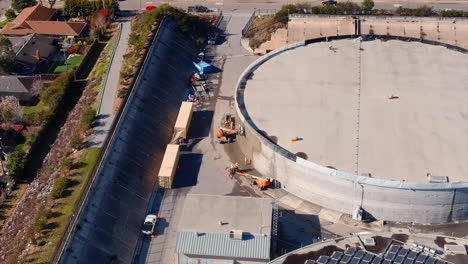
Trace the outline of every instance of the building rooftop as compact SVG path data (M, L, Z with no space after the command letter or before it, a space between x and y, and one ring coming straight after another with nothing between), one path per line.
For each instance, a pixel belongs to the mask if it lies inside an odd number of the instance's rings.
M183 231L179 231L177 237L176 252L190 255L213 256L222 256L232 258L261 259L268 260L270 256L270 235L258 235L244 234L243 239L232 239L229 233L215 233L205 232Z
M34 81L35 77L31 76L20 76L9 75L5 76L0 76L0 93L7 93L12 95L15 94L28 93L31 88Z
M189 194L186 198L177 236L176 249L176 253L182 253L186 255L192 255L208 257L220 257L232 259L253 259L267 261L270 259L270 249L272 214L272 200L263 198Z
M76 36L80 35L87 23L80 22L50 21L55 13L55 9L45 7L41 5L36 5L36 6L25 8L13 21L6 24L4 28L0 30L0 34L11 35L26 35L34 33L48 35L53 35Z
M286 51L271 58L258 67L247 81L244 94L245 105L251 119L266 137L301 158L320 165L363 176L388 180L420 183L439 182L445 177L430 178L428 174L435 176L447 176L450 183L467 180L468 166L467 137L468 121L468 76L465 72L468 65L467 55L444 47L415 42L374 40L361 42L349 39L316 43Z
M37 55L43 58L46 58L53 54L57 48L54 44L54 38L42 35L34 34L27 37L17 38L19 37L9 37L10 41L15 44L13 48L16 54L16 60L27 63L32 64L38 63L38 59ZM21 43L17 42L22 39L25 40Z
M261 235L265 234L269 236L271 232L272 214L272 199L264 198L239 197L233 196L201 195L195 194L189 194L186 198L180 224L179 225L179 230L220 233L220 232L227 233L232 230L239 230L250 233L254 235Z
M298 263L315 264L426 264L431 264L468 263L468 255L466 255L466 248L468 245L468 241L465 239L432 234L392 233L375 233L363 232L351 236L333 239L309 245L300 249L290 252L271 261L270 264L294 264ZM448 250L447 247L456 248L455 251Z

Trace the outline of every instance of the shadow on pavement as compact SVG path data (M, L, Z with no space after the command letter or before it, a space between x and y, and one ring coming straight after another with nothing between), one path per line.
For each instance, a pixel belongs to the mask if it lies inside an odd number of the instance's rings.
M173 185L173 189L186 187L195 186L197 182L199 172L203 156L203 154L193 153L189 153L187 154L181 154L179 159L179 163L178 170L175 175Z
M191 124L188 135L188 139L194 139L199 138L208 137L210 131L211 125L213 119L214 111L210 111L206 110L207 111L197 111L193 112Z
M320 221L318 215L313 215L297 214L292 210L288 210L279 208L278 231L278 237L276 251L273 255L278 256L286 253L316 242L320 240L321 236L321 232Z

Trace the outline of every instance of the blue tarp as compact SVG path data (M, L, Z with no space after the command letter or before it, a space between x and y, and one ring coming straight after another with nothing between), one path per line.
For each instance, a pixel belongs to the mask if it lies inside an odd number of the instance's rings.
M193 63L195 67L199 72L204 74L209 73L214 71L214 67L210 64L203 61L194 61Z

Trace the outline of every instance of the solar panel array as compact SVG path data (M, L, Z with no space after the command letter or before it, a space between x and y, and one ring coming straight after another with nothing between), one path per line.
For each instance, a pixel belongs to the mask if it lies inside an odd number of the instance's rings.
M446 261L440 260L424 254L400 247L401 246L392 245L383 255L379 255L356 248L349 248L344 252L335 251L329 256L321 256L316 260L308 260L303 264L448 264Z

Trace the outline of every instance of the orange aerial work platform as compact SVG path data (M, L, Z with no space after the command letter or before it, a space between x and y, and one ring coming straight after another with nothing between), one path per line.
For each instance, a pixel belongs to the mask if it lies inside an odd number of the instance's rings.
M172 187L173 182L175 174L177 170L179 158L179 145L173 144L168 144L161 165L158 176L159 184L162 188L169 189Z

